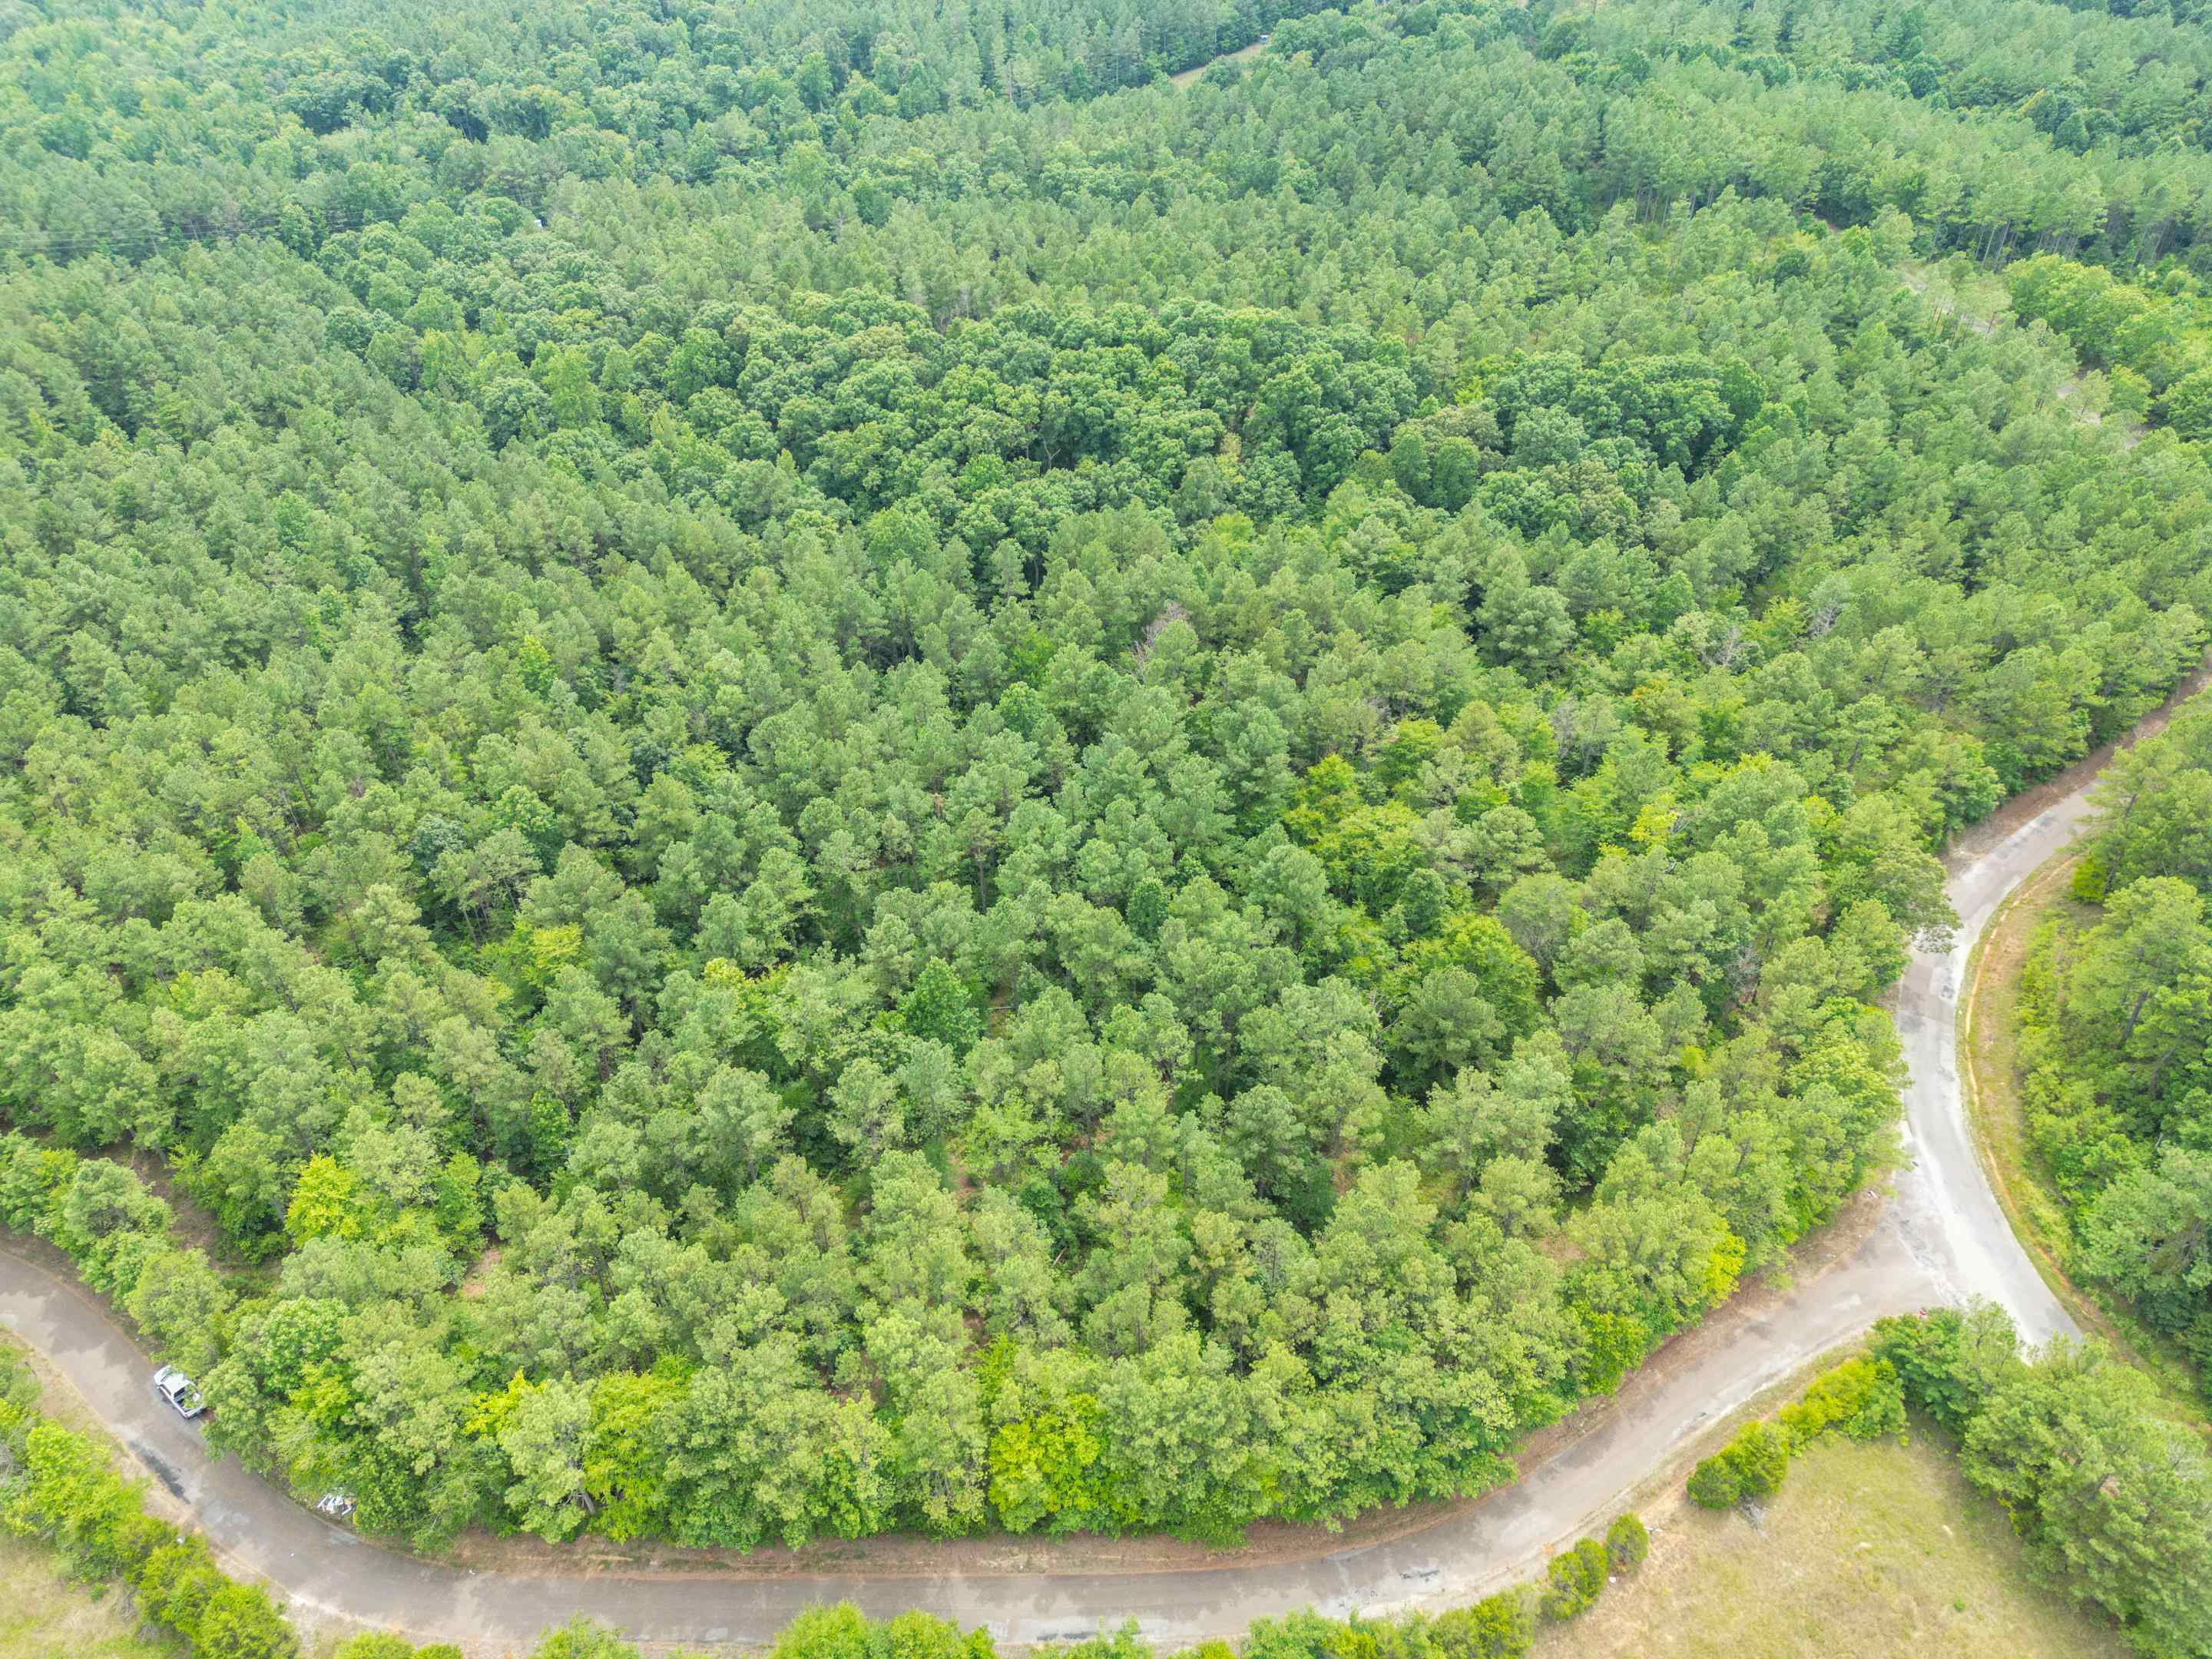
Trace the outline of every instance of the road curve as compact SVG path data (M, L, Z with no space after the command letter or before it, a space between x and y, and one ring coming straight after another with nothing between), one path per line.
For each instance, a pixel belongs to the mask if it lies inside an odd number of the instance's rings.
M1956 860L1946 890L1960 921L1953 947L1946 952L1916 951L1891 1003L1907 1066L1905 1134L1911 1166L1898 1178L1883 1227L1908 1249L1938 1302L1954 1303L1978 1297L2005 1306L2028 1345L2080 1333L2012 1230L1987 1179L1960 1086L1960 1010L1973 950L2004 901L2027 876L2078 838L2090 813L2088 783L2082 781L1974 855Z
M1303 1559L1159 1571L915 1576L532 1575L463 1570L393 1554L316 1516L231 1462L211 1459L198 1432L156 1401L147 1362L96 1301L15 1249L0 1243L0 1323L47 1357L113 1433L185 1506L228 1562L284 1593L304 1623L359 1624L494 1652L526 1646L545 1627L586 1613L650 1645L762 1643L805 1607L847 1599L879 1617L916 1607L1019 1644L1079 1640L1129 1619L1165 1646L1238 1632L1255 1619L1310 1605L1333 1614L1461 1605L1529 1572L1547 1552L1597 1522L1694 1432L1887 1313L1981 1295L2006 1305L2031 1341L2075 1328L2020 1247L1985 1181L1960 1096L1957 1004L1971 948L2008 892L2079 833L2099 757L2007 810L1954 851L1948 890L1961 921L1954 949L1916 954L1895 997L1896 1017L1908 1064L1905 1141L1913 1158L1877 1223L1851 1254L1751 1315L1717 1314L1710 1335L1632 1379L1587 1433L1525 1472L1520 1482L1404 1536Z

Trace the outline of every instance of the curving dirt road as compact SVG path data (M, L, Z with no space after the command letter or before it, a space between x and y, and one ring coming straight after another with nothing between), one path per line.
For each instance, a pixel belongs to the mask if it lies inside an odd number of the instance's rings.
M17 1247L0 1243L0 1323L46 1355L114 1434L192 1516L229 1563L281 1589L305 1623L358 1623L495 1652L527 1645L544 1626L588 1613L648 1644L761 1643L806 1607L848 1599L877 1616L916 1607L1021 1644L1077 1640L1133 1618L1143 1633L1169 1646L1239 1632L1255 1619L1309 1605L1333 1613L1460 1605L1529 1573L1548 1551L1601 1520L1696 1431L1888 1313L1980 1295L2005 1304L2032 1342L2075 1328L2015 1240L1984 1179L1960 1098L1956 1037L1959 994L1971 946L2010 889L2075 837L2087 811L2086 791L2107 757L2102 753L2004 808L1953 851L1949 893L1962 921L1954 950L1916 955L1895 998L1895 1012L1908 1063L1906 1140L1915 1160L1856 1248L1787 1291L1741 1299L1632 1377L1617 1399L1595 1407L1589 1430L1526 1469L1519 1483L1396 1537L1310 1556L1164 1571L1063 1572L1039 1549L1037 1568L939 1575L590 1572L561 1576L469 1571L389 1553L319 1518L205 1446L151 1391L149 1364L99 1304Z

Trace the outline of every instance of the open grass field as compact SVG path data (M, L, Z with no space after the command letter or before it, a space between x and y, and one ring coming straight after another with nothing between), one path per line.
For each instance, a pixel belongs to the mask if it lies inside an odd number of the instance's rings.
M185 1650L180 1641L142 1639L127 1597L113 1591L96 1599L88 1587L61 1577L52 1553L45 1545L0 1534L0 1659L183 1659Z
M1656 1521L1651 1556L1635 1578L1614 1583L1589 1613L1543 1632L1534 1651L1538 1659L1726 1655L1734 1659L1827 1659L1842 1653L1857 1659L2103 1659L2130 1651L2107 1624L2032 1584L2001 1509L1962 1479L1948 1452L1917 1431L1911 1444L1862 1444L1826 1436L1801 1455L1757 1525L1737 1513L1716 1516L1687 1505Z

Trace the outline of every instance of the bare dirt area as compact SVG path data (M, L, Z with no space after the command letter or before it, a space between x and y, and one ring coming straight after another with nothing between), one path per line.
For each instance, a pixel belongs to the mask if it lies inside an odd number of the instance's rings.
M1252 60L1267 50L1267 42L1264 40L1255 41L1236 51L1218 56L1202 64L1168 76L1170 84L1180 89L1193 84L1210 69L1221 63L1243 63Z
M143 1147L112 1147L97 1155L131 1170L173 1212L173 1236L180 1246L202 1249L220 1267L221 1230L212 1216L180 1191L167 1161Z

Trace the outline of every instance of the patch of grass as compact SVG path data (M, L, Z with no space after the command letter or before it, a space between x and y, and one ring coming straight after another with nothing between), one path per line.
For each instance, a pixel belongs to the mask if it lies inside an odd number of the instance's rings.
M0 1534L0 1659L52 1659L65 1654L70 1659L185 1659L185 1644L173 1638L143 1639L128 1596L115 1590L96 1598L88 1587L62 1577L51 1551L40 1543Z
M1739 1512L1710 1515L1686 1505L1653 1527L1651 1555L1639 1572L1611 1586L1589 1613L1542 1632L1534 1650L1536 1659L1645 1659L1724 1654L1750 1659L1821 1659L1846 1651L1858 1659L2121 1659L2131 1650L2109 1624L2032 1583L2001 1508L1967 1483L1942 1446L1917 1424L1911 1444L1862 1444L1826 1435L1801 1452L1756 1525Z
M2087 1300L2059 1268L2072 1233L2066 1212L2027 1144L2024 1109L2018 1091L2018 1006L2020 977L2033 938L2045 921L2058 916L2076 926L2094 923L2094 910L2071 898L2069 879L2080 860L2069 853L2049 862L2030 875L2001 908L1970 961L1961 1047L1967 1060L1967 1107L1992 1172L1999 1201L2047 1283L2080 1320Z

